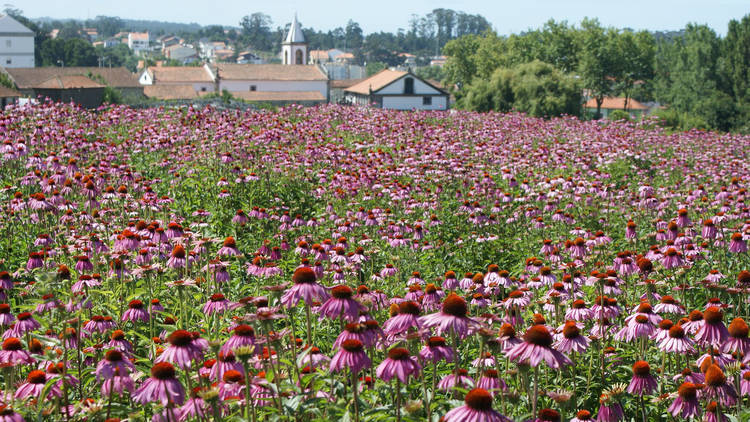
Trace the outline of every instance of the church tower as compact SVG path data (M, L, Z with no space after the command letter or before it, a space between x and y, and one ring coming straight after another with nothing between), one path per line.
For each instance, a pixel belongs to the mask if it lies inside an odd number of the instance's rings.
M308 60L307 44L299 22L298 23L296 12L288 33L282 45L282 61L284 65L290 65L294 64L301 65L306 65Z

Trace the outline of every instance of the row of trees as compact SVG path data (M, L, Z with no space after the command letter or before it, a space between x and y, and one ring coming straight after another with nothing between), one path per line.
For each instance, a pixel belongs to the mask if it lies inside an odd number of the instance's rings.
M478 110L490 109L505 110L513 108L542 116L561 114L582 114L582 108L568 109L569 99L556 100L556 106L532 108L523 96L532 92L544 98L546 94L580 96L581 91L596 102L598 115L603 99L608 96L616 96L643 101L656 101L669 107L664 114L673 125L680 127L700 127L724 130L748 130L747 120L750 115L750 19L749 15L740 20L730 21L727 36L723 39L707 26L691 24L678 33L655 33L603 27L596 19L585 19L577 26L550 20L540 29L503 38L490 30L481 35L467 35L448 42L443 50L448 58L445 70L445 82L453 87L461 107ZM530 73L542 76L538 81L518 76Z

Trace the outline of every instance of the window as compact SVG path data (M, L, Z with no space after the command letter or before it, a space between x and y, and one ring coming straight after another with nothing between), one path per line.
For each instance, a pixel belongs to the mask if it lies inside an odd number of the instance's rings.
M201 87L201 91L204 92L206 92L207 88L206 90L206 87Z
M432 105L432 97L428 96L424 96L422 99L422 104L425 105Z
M251 85L250 87L250 91L255 91L257 90L257 86L255 85Z
M6 47L9 47L7 48L11 47L12 41L13 40L6 40Z
M303 54L302 50L297 50L295 54L296 56L296 63L297 65L301 65L304 64L303 61Z
M414 79L412 78L406 78L404 81L404 94L414 94Z
M12 64L12 60L9 58L7 59L6 60L6 64L8 65Z

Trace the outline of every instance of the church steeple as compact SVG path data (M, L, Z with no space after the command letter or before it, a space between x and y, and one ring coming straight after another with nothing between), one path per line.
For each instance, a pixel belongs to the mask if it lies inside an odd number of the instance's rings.
M302 65L306 65L308 60L307 47L307 43L296 15L295 13L293 21L282 45L282 58L283 64L288 65L295 64Z

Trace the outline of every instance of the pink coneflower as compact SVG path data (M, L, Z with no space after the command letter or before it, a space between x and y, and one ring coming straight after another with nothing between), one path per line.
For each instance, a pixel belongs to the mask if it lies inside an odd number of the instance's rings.
M19 386L14 395L15 400L23 400L29 398L34 398L39 399L50 377L48 374L40 370L32 370L28 375L26 381ZM62 397L62 392L55 382L50 389L47 398L52 397Z
M106 352L103 360L98 362L95 372L98 381L108 380L115 376L128 376L131 371L135 369L134 364L119 350L112 349Z
M201 387L194 387L190 394L189 399L180 407L179 411L180 415L179 420L181 422L187 421L193 419L202 420L207 419L207 416L210 410L210 405L204 401L200 395L201 391Z
M144 405L150 402L160 402L164 407L170 403L183 404L185 399L185 392L184 388L180 382L175 376L175 369L173 365L167 362L160 362L151 367L151 375L133 394L132 399L136 402Z
M615 336L617 340L629 342L639 338L647 338L651 336L656 329L656 326L648 318L640 313L628 322L626 326L621 329Z
M0 422L24 422L24 418L20 414L16 412L10 407L4 404L0 404Z
M340 347L343 342L347 340L354 339L363 343L366 347L370 347L374 346L375 342L370 333L368 333L365 324L355 323L347 323L342 331L334 342L333 347L334 350Z
M371 362L370 360L364 351L364 346L361 341L354 339L350 339L342 342L341 347L339 350L331 359L329 370L333 372L338 372L346 368L347 368L355 374L362 370L371 366Z
M232 302L226 299L224 295L220 293L214 293L209 299L203 306L203 313L208 315L217 314L223 314L225 311L235 309L240 306L240 304Z
M203 357L203 351L195 344L191 333L185 330L176 330L167 337L169 345L157 358L154 362L168 362L176 365L182 369L190 369L193 360L200 361Z
M722 344L721 349L722 353L728 353L735 352L741 355L745 356L750 349L750 339L747 337L750 332L750 328L742 318L735 318L728 327L729 338Z
M301 267L296 269L292 277L293 285L282 295L281 302L283 305L290 308L297 305L300 300L304 300L307 305L311 305L317 300L326 300L329 296L325 288L316 282L317 277L313 269L306 267Z
M446 345L446 340L442 337L435 336L429 338L419 353L419 356L422 361L427 362L436 363L442 360L449 362L453 362L454 353L450 347Z
M518 344L505 352L507 357L512 361L520 363L526 363L535 368L542 360L553 369L557 369L564 365L570 365L572 362L564 355L556 350L552 349L553 339L547 328L543 325L534 325L528 329L524 336L524 341Z
M217 252L218 256L236 256L241 255L240 251L237 249L236 242L234 238L230 236L226 238L223 242L223 246Z
M684 354L694 353L695 349L693 345L693 341L685 336L686 333L681 324L677 324L669 328L668 336L658 343L658 347L664 352Z
M351 288L345 285L339 285L331 288L331 297L324 302L318 310L320 314L319 320L327 318L336 320L340 318L346 321L355 321L358 319L360 312L363 308L361 304L352 298L354 292Z
M148 313L144 308L143 302L139 300L131 300L128 304L128 308L123 314L121 319L122 321L141 322L149 322L149 317Z
M592 420L592 415L590 411L586 410L579 410L576 414L574 418L570 419L570 421L568 422L586 422Z
M718 307L712 306L703 312L703 323L695 336L696 343L703 345L708 345L718 347L722 345L729 335L729 333L723 322L723 313Z
M442 391L449 391L457 387L459 388L472 387L474 386L474 382L472 378L468 374L468 370L461 368L456 371L453 371L448 375L444 377L439 381L438 385L438 389Z
M671 295L666 295L661 297L660 301L661 302L654 306L653 311L658 314L684 314L685 310Z
M475 388L468 392L465 397L465 404L449 411L442 419L446 422L511 422L511 420L492 409L493 397L487 390L480 388Z
M110 340L106 345L107 347L116 349L125 353L132 353L133 349L132 345L129 341L125 339L125 335L124 331L120 330L114 330L110 336Z
M587 320L592 318L592 312L586 305L585 301L581 299L578 299L573 301L570 308L566 311L565 316L566 320L571 320L579 322L583 322Z
M701 411L700 405L697 398L699 389L702 388L702 385L689 382L684 382L678 389L677 396L668 409L668 410L673 417L680 417L686 419L694 418L700 415Z
M454 290L459 287L459 283L456 277L456 275L454 271L447 271L444 277L445 277L443 282L442 287L445 290Z
M222 353L229 353L241 347L251 347L254 351L257 347L253 329L250 325L240 324L233 328L233 334L221 348Z
M673 246L667 249L667 250L662 259L662 264L665 269L669 269L677 267L684 265L683 264L682 254L676 250Z
M218 385L219 395L219 399L226 400L232 397L242 397L245 387L244 377L243 373L237 370L229 370L224 373L222 378Z
M437 331L438 335L447 334L455 335L462 339L473 333L478 323L471 318L467 317L468 309L466 301L461 297L453 293L445 298L442 305L441 311L420 318L419 321L426 327L437 327Z
M747 244L744 239L742 233L734 233L731 237L729 248L729 252L734 253L745 253L748 251Z
M231 352L226 353L219 351L217 358L210 368L209 373L210 378L216 381L223 379L224 373L229 370L234 370L244 372L243 368L241 363L236 361L235 355Z
M417 302L411 301L405 301L395 305L391 305L395 313L392 317L385 321L382 328L386 335L393 336L403 333L413 328L418 330L422 325L419 316L421 311L421 307Z
M184 246L178 244L175 245L167 262L167 266L170 268L177 269L186 267L188 264L187 255Z
M377 376L388 383L395 375L402 383L406 383L410 375L416 376L420 371L421 367L415 358L411 357L407 349L396 347L389 350L386 358L378 367L376 371Z
M12 328L12 333L16 336L21 336L27 333L35 330L41 327L41 325L38 321L34 319L31 313L27 312L23 312L16 315L17 321Z
M35 359L27 351L23 350L23 345L19 339L15 337L9 337L2 342L2 349L0 352L0 363L4 366L14 366L20 364L24 364L29 365L34 363Z
M500 379L498 371L494 369L486 369L482 374L476 384L476 387L484 389L490 392L493 396L501 391L505 391L507 387L506 383L501 379Z
M650 373L650 367L648 363L644 361L637 361L632 365L633 376L628 386L626 391L631 394L638 395L646 395L650 394L657 389L658 385L654 377Z
M730 407L735 405L737 400L737 396L735 388L727 382L727 377L719 366L715 364L711 364L705 372L705 386L702 394L702 398L718 400L721 405L725 407Z
M589 340L587 337L580 335L580 330L575 321L567 321L564 325L560 336L553 346L556 350L562 353L568 353L572 352L583 353L589 348Z

